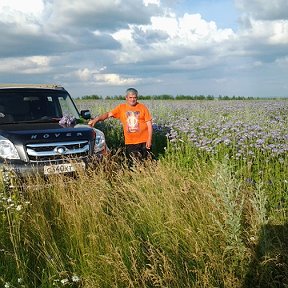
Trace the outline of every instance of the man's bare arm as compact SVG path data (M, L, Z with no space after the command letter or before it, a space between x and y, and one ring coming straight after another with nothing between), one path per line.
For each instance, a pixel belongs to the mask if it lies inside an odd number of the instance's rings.
M97 122L106 120L108 118L113 117L113 114L111 112L107 112L99 116L97 116L89 121L88 124L89 126L94 127Z
M151 120L146 122L148 130L148 136L146 144L146 148L149 149L151 148L152 144L152 134L153 130L152 126L152 122Z

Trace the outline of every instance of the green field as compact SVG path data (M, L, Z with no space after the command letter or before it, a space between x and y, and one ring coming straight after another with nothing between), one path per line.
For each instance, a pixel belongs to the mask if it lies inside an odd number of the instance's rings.
M111 155L85 172L79 171L78 177L72 178L60 176L51 177L49 184L39 177L29 179L27 187L7 192L2 188L0 193L0 286L33 288L60 287L254 287L288 287L288 156L288 100L226 101L144 101L152 112L154 129L153 146L154 160L128 170L123 159L123 146L122 129L118 121L111 119L96 125L105 132ZM81 109L90 108L94 116L103 113L116 105L117 101L109 100L77 100Z

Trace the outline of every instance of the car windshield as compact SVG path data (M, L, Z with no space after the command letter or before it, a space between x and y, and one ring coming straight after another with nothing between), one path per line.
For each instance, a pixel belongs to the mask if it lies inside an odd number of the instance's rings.
M37 89L16 88L18 89L0 89L0 123L9 123L33 121L43 121L56 120L61 118L65 115L71 116L79 120L79 113L67 91L63 90Z

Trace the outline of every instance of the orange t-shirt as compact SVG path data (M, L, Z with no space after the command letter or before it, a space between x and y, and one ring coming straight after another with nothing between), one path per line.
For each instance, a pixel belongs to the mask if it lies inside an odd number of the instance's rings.
M147 108L144 104L138 103L134 106L131 106L126 103L123 103L114 108L111 112L114 118L116 118L120 120L123 126L124 136L125 140L125 144L134 144L143 143L147 141L148 137L148 130L146 122L152 120L151 114Z

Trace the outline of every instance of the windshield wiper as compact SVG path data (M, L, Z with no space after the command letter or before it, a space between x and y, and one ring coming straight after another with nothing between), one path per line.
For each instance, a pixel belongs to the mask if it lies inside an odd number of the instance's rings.
M21 120L16 122L27 123L52 123L59 122L60 118L52 118L46 117L44 118L45 117L41 118L28 120ZM14 121L13 123L15 123Z
M0 122L0 125L15 124L19 123L14 121L10 121L8 122Z

